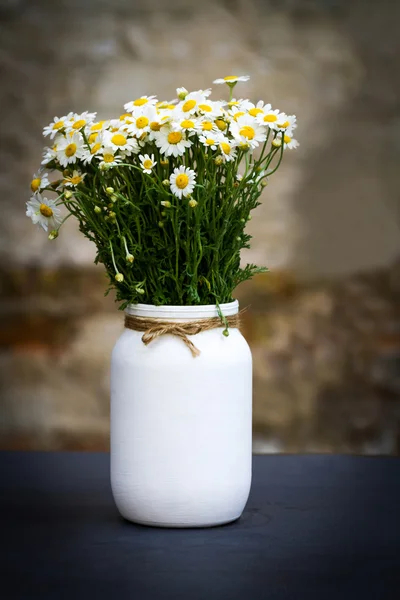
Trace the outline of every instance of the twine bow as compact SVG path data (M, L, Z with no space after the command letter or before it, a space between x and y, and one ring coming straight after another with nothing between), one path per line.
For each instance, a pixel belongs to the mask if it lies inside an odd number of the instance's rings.
M193 357L200 356L200 351L195 345L187 336L191 335L195 335L201 332L206 331L224 326L227 327L238 328L240 325L240 316L243 311L239 313L231 316L224 317L222 322L221 317L216 317L201 319L193 321L181 322L168 321L145 317L139 317L131 315L125 315L125 327L136 331L143 332L142 341L146 346L155 339L163 335L170 334L179 337L191 351Z

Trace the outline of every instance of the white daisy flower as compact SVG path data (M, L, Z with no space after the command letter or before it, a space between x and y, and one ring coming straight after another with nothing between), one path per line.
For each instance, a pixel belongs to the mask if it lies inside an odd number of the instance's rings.
M285 113L281 113L279 117L279 121L276 123L276 127L278 130L289 131L287 132L292 131L297 127L296 119L297 120L295 115L286 115Z
M223 104L222 102L213 102L207 99L202 102L198 104L197 109L198 113L210 119L215 118L222 116L223 112L222 110Z
M74 170L72 176L66 176L63 182L66 187L75 187L81 183L84 179L86 175L86 173L83 174L77 170Z
M199 140L207 149L216 150L218 146L219 142L219 136L218 136L211 133L208 134L199 136Z
M295 149L299 146L299 142L286 133L283 135L284 149L288 148L291 149ZM282 144L282 140L280 135L279 135L272 141L272 145L277 148L280 148Z
M157 100L156 96L141 96L141 97L129 102L124 105L124 109L129 112L133 112L137 107L141 107L145 105L150 105L154 106L157 102Z
M139 147L136 139L128 137L128 133L120 129L116 131L104 131L104 145L111 148L115 151L119 150L125 155L129 155L133 153L137 153L139 151Z
M250 116L255 117L259 115L264 113L264 101L261 100L255 105L249 101L248 105L246 106L246 110Z
M258 146L260 142L264 142L266 138L266 132L265 127L260 126L256 120L249 115L239 116L236 122L234 119L230 124L230 130L234 138L240 143L247 144L252 148L254 148Z
M40 194L36 194L26 203L27 207L26 215L31 218L33 223L37 224L47 232L50 227L50 230L56 229L61 222L61 211L56 205L56 201L43 198Z
M81 157L84 147L84 141L82 137L79 133L69 133L66 137L62 137L59 142L57 138L56 151L56 155L58 160L61 165L65 167L69 164L75 163L77 159Z
M50 183L48 177L48 173L42 173L40 170L38 173L34 174L33 178L31 182L31 189L33 193L36 193L47 187Z
M190 92L186 97L185 100L180 102L177 107L179 112L187 116L192 114L198 110L199 105L204 104L211 104L207 100L207 96L201 91Z
M43 159L41 163L42 165L46 165L50 162L57 157L56 146L55 144L52 148L48 147L45 147L43 153Z
M90 129L90 133L100 132L107 128L109 124L109 121L105 120L103 120L101 121L92 123L90 126L89 131Z
M82 152L81 161L82 159L83 164L87 165L87 164L91 163L92 159L101 152L103 151L102 138L96 138L96 142L90 146L90 152L89 149L85 148Z
M68 115L61 117L54 117L53 121L43 129L43 136L50 136L52 140L58 132L63 130L71 117L73 113L69 113Z
M140 155L139 158L141 164L141 168L142 168L144 173L151 174L152 170L152 169L157 163L154 159L154 154L151 155L151 157L147 154L143 155Z
M280 121L282 113L277 109L272 109L271 105L268 104L263 107L263 113L258 114L256 118L259 124L267 126L271 129L275 130L277 129L277 125Z
M203 118L203 119L198 120L196 128L199 132L212 132L216 133L220 130L219 129L217 125L214 121L207 118Z
M215 84L222 84L233 85L237 83L238 82L247 82L250 78L251 77L246 75L244 76L225 76L227 77L217 79L212 82Z
M198 130L199 126L199 121L194 117L190 118L186 118L185 115L180 115L182 116L177 115L177 119L171 122L171 128L175 131L183 131L187 133L187 135L191 135Z
M96 117L96 113L90 113L87 111L79 114L75 113L70 114L67 120L65 125L66 131L79 131L83 128L87 126L91 125Z
M100 161L99 165L100 169L105 169L116 166L123 161L122 160L121 157L116 157L114 153L114 148L110 147L103 148L101 153L97 154L96 156Z
M156 109L152 106L145 106L144 108L133 112L129 119L126 119L127 125L127 131L133 135L140 137L144 133L150 132L150 125L157 119L158 115Z
M224 162L230 162L236 158L236 150L234 142L225 137L221 137L219 141L219 146L221 153L222 159L223 157Z
M184 154L186 149L191 146L192 142L186 139L184 132L180 131L175 131L168 127L162 127L159 132L155 134L155 143L160 148L160 152L166 156L180 156Z
M179 198L186 197L191 194L194 188L196 179L196 175L194 171L188 168L185 168L183 165L178 168L175 168L173 173L170 177L170 188L172 192L175 196Z

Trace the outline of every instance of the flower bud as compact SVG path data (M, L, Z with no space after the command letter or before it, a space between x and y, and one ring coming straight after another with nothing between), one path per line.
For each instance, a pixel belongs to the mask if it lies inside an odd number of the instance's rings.
M197 206L198 202L196 200L192 198L188 203L189 207L194 208Z
M223 158L221 156L217 156L214 160L215 164L218 166L222 164L223 162Z
M177 96L179 100L184 100L188 94L189 93L187 89L183 87L181 87L176 89Z
M64 193L65 200L66 199L70 199L73 195L73 194L70 190L66 190Z
M169 187L170 186L170 182L169 179L164 179L162 182L162 183L165 187Z
M112 187L108 187L106 188L106 192L108 195L112 195L114 192L114 188Z
M101 213L101 207L96 205L94 208L94 212L98 214Z
M249 214L248 218L247 219L249 222L252 218L252 215Z
M166 211L162 211L161 214L162 217L166 217L167 216L167 212Z
M277 148L281 147L281 140L277 138L275 138L272 142L272 147L273 145L276 149Z
M53 230L49 233L48 238L49 240L53 240L57 238L59 234L58 231L59 230Z
M160 160L160 165L165 167L168 166L169 162L170 161L166 158L162 160Z
M112 209L113 207L113 203L109 203L107 206L108 209Z
M114 204L118 199L118 197L114 194L113 193L110 197L110 199Z
M225 337L228 337L229 336L229 332L228 329L224 329L223 332L222 332Z
M161 221L159 221L158 224L159 227L162 228L164 227L164 223Z
M126 256L126 261L130 263L133 263L134 259L134 256L132 254L128 253Z
M246 221L243 217L242 219L241 217L240 222L244 224L245 222L246 224Z
M122 273L118 273L115 275L115 279L118 283L122 283L124 281L124 277Z
M227 127L227 124L221 119L217 119L215 122L217 126L220 131L225 131Z
M139 294L143 294L146 292L141 288L136 288L136 290Z
M236 241L240 242L241 241L241 237L239 236L237 236L236 239Z
M70 172L69 169L65 169L63 172L63 176L65 177L69 176Z
M116 215L116 213L112 211L110 211L108 217L109 215L110 219L115 219Z
M267 179L263 179L260 183L260 184L262 187L266 187L268 185L268 181Z
M160 204L166 208L170 208L172 206L170 201L161 201Z
M238 183L237 181L233 183L233 185L235 188L239 187L239 181Z

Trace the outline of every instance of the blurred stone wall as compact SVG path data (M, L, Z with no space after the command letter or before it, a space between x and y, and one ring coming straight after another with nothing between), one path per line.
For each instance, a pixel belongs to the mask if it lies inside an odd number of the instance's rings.
M400 450L399 402L400 388L400 324L399 307L400 205L398 191L400 88L397 64L400 57L399 4L394 1L296 0L245 0L189 2L182 0L113 0L9 0L0 4L0 75L3 83L0 176L3 217L0 221L0 307L1 445L5 447L108 447L108 374L110 350L123 325L111 299L103 299L104 274L92 265L94 251L70 219L53 244L24 216L31 176L41 162L42 126L65 111L95 110L105 118L120 113L125 101L146 93L172 99L178 85L191 89L208 88L214 78L232 73L252 75L250 81L238 91L241 97L262 98L299 118L299 151L291 153L264 193L263 202L251 224L253 247L243 258L268 266L272 272L237 290L242 304L251 304L245 325L255 358L255 387L254 408L255 450L393 452Z

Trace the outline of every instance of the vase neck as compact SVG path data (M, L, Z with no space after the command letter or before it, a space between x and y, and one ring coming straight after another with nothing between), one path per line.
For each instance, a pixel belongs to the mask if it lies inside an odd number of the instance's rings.
M205 318L218 317L217 305L207 305L187 306L167 305L159 306L139 303L137 304L130 304L125 310L126 313L134 316L164 319L195 320ZM221 311L224 316L228 316L237 314L239 309L239 302L236 300L230 303L220 304Z

